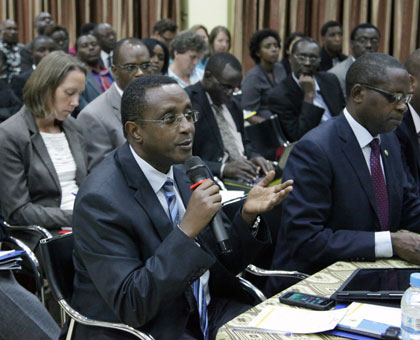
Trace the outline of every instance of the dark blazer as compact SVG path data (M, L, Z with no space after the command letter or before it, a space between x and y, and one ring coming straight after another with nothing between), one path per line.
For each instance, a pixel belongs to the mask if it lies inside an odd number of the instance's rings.
M193 154L202 158L210 168L214 175L219 176L224 152L224 147L221 135L218 127L217 122L202 84L199 82L194 85L189 86L185 89L189 96L194 110L199 110L199 118L195 125L195 135L193 145ZM252 148L250 141L244 138L244 122L242 110L236 101L230 100L226 105L232 116L237 128L237 131L241 133L246 155L250 158L260 156Z
M74 111L72 114L75 117L94 99L100 95L101 95L101 91L99 86L94 76L91 71L88 70L86 77L85 88L85 89L82 93L79 98L79 105Z
M13 92L5 80L0 80L0 123L4 121L21 109L22 103Z
M240 301L245 299L235 275L244 268L269 240L269 235L264 225L260 240L252 237L249 229L238 213L228 231L234 251L232 255L223 256L218 253L210 228L206 227L198 236L201 248L178 228L174 228L147 179L136 162L126 142L105 158L101 165L89 175L78 192L73 217L73 229L75 240L74 260L76 272L72 305L84 315L100 320L125 323L150 333L158 340L180 339L190 315L195 315L197 306L189 286L210 267L210 278L209 285L212 298L225 297ZM105 329L99 331L91 327L76 325L76 339L132 339L126 335ZM182 165L174 166L174 177L186 208L191 194L190 182Z
M298 140L307 132L319 124L324 113L324 109L309 103L304 102L304 93L291 74L274 88L269 95L269 105L272 112L278 115L282 128L288 140L292 142ZM338 115L345 106L344 96L341 91L339 83L335 75L324 72L319 72L315 74L315 78L318 83L322 96L332 116Z
M23 73L16 75L12 78L10 87L18 98L22 101L23 101L23 89L27 81L33 72L33 68Z
M40 134L33 115L24 106L20 111L0 125L0 143L1 147L0 156L0 188L0 200L5 219L10 223L20 225L36 224L48 228L55 228L65 225L71 225L71 211L60 210L61 198L61 189L58 177L51 159ZM87 173L87 159L83 144L81 132L72 117L69 117L61 124L77 167L76 181L79 186Z
M320 71L326 71L330 69L335 65L333 65L333 61L332 59L327 52L324 47L322 47L320 53L321 60L320 65L318 69ZM347 56L340 52L338 56L338 57L339 63L347 58Z
M273 268L284 269L291 268L309 273L313 273L337 261L356 260L375 261L375 252L374 231L381 231L376 201L370 173L361 149L353 132L344 115L341 114L309 132L293 147L283 174L283 180L295 179L293 191L283 203L282 223L278 237L273 262ZM381 155L386 177L389 200L389 224L391 233L403 228L420 233L420 201L407 179L401 159L400 147L397 139L393 133L381 134ZM279 291L280 281L270 279L272 293Z
M400 126L396 129L395 133L400 143L402 156L409 174L411 175L411 179L419 192L420 192L420 148L417 134L415 128L414 122L409 108L404 114L403 120Z

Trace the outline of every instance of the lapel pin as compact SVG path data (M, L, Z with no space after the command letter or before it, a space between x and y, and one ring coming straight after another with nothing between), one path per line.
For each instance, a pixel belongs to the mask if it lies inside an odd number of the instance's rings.
M385 155L388 156L389 156L389 154L388 150L385 149L384 152Z

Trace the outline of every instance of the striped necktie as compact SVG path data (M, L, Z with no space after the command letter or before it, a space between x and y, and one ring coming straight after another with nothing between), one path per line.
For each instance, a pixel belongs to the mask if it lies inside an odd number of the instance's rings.
M205 340L209 339L208 319L206 297L203 286L199 278L197 280L193 282L191 286L193 290L194 296L197 302L197 305L200 318L200 327L203 333ZM167 201L169 214L172 222L174 226L178 226L179 218L178 204L177 204L173 181L168 177L163 186L163 190Z

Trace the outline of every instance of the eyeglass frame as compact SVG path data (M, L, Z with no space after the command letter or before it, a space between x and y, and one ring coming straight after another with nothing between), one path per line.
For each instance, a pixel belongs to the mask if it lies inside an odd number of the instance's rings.
M160 119L156 120L136 119L136 121L145 122L150 122L155 123L163 127L171 128L175 128L179 126L183 118L185 118L188 122L192 123L196 123L198 121L199 115L199 111L190 109L188 111L181 114L174 114L170 113L166 114ZM167 116L171 115L175 116L175 120L173 123L169 123L165 122L165 117L169 117ZM191 114L192 120L191 120L186 116Z
M355 84L361 86L374 91L381 94L391 103L399 103L403 101L404 99L404 103L407 104L411 101L413 95L412 93L406 94L399 92L392 93L382 89L378 88L372 86L367 84L359 83L360 84ZM398 97L402 97L400 98L398 100Z
M141 72L148 72L151 68L152 64L149 60L149 62L145 62L141 64L129 63L130 64L120 65L114 65L117 67L131 74L136 73L137 73L139 68L143 71ZM136 68L136 69L132 71L127 70L126 68L130 66L134 66L135 64ZM144 65L146 64L148 65L146 69L145 70Z
M294 54L293 55L299 63L302 63L306 61L307 60L312 64L314 64L320 61L322 59L319 57L309 56L298 54L300 55Z

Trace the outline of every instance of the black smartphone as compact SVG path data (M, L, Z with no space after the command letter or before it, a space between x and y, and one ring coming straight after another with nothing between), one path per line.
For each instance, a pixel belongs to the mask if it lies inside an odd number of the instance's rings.
M288 291L279 298L280 302L286 304L317 310L327 310L331 308L335 304L334 300L324 297L307 294L294 291Z

